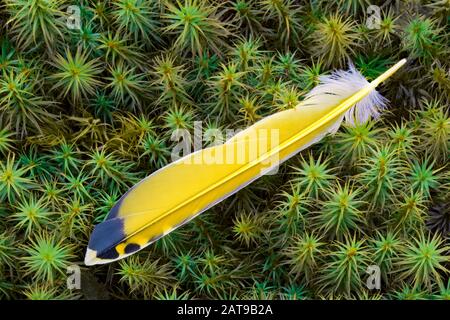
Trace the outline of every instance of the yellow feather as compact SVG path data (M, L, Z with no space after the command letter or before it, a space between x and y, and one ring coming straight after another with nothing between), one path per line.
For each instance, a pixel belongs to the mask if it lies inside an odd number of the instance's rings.
M155 241L237 191L301 150L317 141L327 133L334 130L348 111L357 103L372 92L376 86L389 77L405 63L404 58L369 84L337 103L325 103L319 106L311 102L314 98L306 100L295 108L277 113L261 120L220 145L207 148L191 154L155 172L128 191L117 204L106 221L96 227L91 237L85 260L86 265L107 263L127 256ZM332 97L320 97L316 102L326 99L333 101Z

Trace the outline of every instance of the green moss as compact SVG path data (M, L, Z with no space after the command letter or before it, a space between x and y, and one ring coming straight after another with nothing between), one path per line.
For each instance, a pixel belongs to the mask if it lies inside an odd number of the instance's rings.
M194 121L202 121L203 147L227 140L226 129L242 129L275 112L295 107L324 75L351 62L371 81L403 56L409 62L377 90L389 100L389 107L377 121L347 125L291 159L273 175L263 177L137 254L113 264L93 267L91 277L103 286L107 296L117 299L448 299L449 293L448 233L450 229L449 198L449 118L448 1L420 1L422 17L407 2L383 6L379 28L367 26L367 0L314 1L270 0L163 0L76 1L80 11L80 30L67 27L66 0L5 0L0 7L0 15L7 25L1 27L0 57L0 297L8 299L76 299L90 296L84 291L66 289L67 266L82 262L93 226L102 221L128 188L172 161L171 153L176 142L170 138L174 129L185 129L196 134ZM367 266L380 266L381 290L366 289Z

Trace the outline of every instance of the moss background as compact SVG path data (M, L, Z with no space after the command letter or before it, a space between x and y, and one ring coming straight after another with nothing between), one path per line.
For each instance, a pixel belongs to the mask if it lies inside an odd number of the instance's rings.
M199 0L4 0L0 5L0 293L1 299L137 299L342 299L450 299L449 118L449 23L450 1L379 1L351 0L328 1L252 0L209 1ZM352 127L345 126L334 136L328 137L284 164L277 175L265 176L138 254L112 264L87 268L82 265L88 238L95 224L99 223L122 194L136 182L168 163L175 142L169 138L175 128L193 129L193 121L203 121L203 129L243 128L272 113L295 106L318 81L318 76L346 66L349 59L370 81L404 56L409 63L378 89L391 103L380 119ZM67 267L74 264L81 265L82 290L66 289ZM381 290L366 289L367 269L370 265L379 265L382 277ZM375 13L369 4L380 6L380 21Z

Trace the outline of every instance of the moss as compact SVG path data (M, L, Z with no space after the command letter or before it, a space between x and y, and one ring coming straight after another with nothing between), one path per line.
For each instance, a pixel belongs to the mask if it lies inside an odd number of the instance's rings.
M381 10L380 28L370 29L366 24L367 0L316 1L256 0L150 0L84 1L80 8L80 29L70 29L66 23L65 0L6 0L0 7L0 17L9 23L1 28L0 59L0 297L10 299L74 299L94 297L150 299L449 299L449 255L449 123L448 1L419 1L427 10L388 5ZM137 254L114 264L83 269L83 291L66 290L66 268L83 260L89 235L131 185L172 161L172 130L183 129L196 133L195 121L203 121L203 147L228 139L217 131L243 128L273 113L294 107L318 82L321 76L352 61L370 81L403 56L409 63L378 90L391 101L379 120L346 127L290 159L274 176L265 176ZM367 266L379 265L382 279L380 291L366 289Z

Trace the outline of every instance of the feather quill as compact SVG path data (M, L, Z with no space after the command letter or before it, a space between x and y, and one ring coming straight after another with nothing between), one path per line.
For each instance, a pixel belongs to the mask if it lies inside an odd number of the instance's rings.
M351 65L348 71L335 71L332 75L320 77L320 84L312 90L299 105L294 108L276 113L263 119L221 144L192 153L162 168L141 181L124 194L112 209L105 221L95 227L90 238L85 258L85 265L104 264L126 257L142 249L170 232L186 223L209 208L233 194L302 150L317 142L327 134L336 132L344 120L351 124L367 121L371 117L378 117L387 102L374 88L389 77L405 63L405 58L370 83Z

